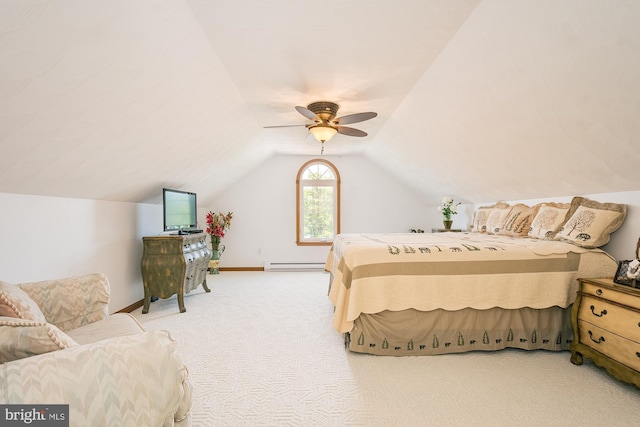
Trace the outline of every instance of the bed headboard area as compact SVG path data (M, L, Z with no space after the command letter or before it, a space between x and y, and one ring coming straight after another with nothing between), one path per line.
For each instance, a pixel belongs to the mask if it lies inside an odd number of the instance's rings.
M527 237L548 240L562 240L581 247L594 248L603 246L609 242L611 234L620 228L626 217L627 209L626 204L610 203L603 203L583 197L575 196L570 203L541 202L531 206L521 203L510 205L506 203L497 203L491 206L479 207L475 212L470 231L474 232L508 236L513 237Z
M514 236L523 236L541 239L561 240L583 247L600 247L617 259L626 259L633 258L636 243L640 234L640 191L625 192L545 199L520 200L509 202L502 201L492 204L474 205L469 229L475 232L480 232ZM487 222L492 213L492 221Z

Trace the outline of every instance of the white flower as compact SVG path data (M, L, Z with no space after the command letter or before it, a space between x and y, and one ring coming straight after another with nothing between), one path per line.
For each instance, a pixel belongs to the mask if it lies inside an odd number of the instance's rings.
M450 219L451 215L457 214L457 208L460 202L455 202L451 197L447 196L442 199L442 205L437 208L438 212L442 214L446 219Z

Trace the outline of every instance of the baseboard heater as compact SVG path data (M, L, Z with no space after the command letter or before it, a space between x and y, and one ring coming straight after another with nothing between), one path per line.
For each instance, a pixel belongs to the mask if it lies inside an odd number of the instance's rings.
M324 271L325 263L293 262L284 263L274 262L266 262L264 266L264 271Z

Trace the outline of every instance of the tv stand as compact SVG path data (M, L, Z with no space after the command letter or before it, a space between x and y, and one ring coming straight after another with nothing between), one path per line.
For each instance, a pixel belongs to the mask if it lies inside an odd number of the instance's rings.
M196 288L201 284L206 292L210 292L206 282L207 271L211 253L207 246L205 233L191 234L178 234L143 237L143 255L141 263L141 269L144 288L144 304L142 314L148 313L152 296L165 299L177 294L180 313L185 312L184 301L184 294Z

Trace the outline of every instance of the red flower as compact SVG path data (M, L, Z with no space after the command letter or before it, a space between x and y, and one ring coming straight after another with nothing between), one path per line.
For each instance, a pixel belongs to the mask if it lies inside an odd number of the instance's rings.
M206 214L206 221L207 225L206 232L213 237L219 237L221 238L225 236L225 230L230 227L230 222L232 218L233 213L229 212L225 215L221 213L215 215L212 211Z

